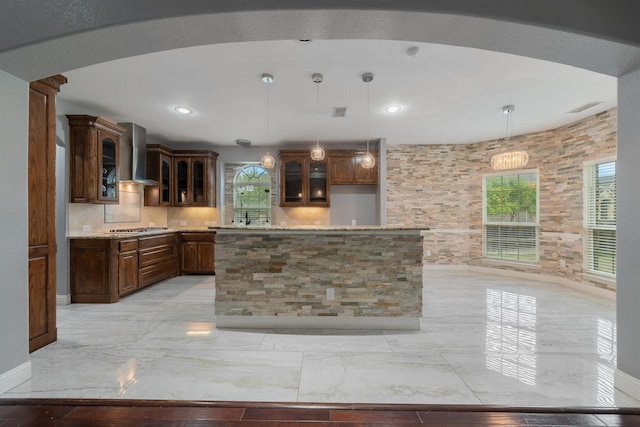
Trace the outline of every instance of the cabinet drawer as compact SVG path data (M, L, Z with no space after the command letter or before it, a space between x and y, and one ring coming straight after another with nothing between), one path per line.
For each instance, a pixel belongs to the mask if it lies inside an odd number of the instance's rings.
M215 238L215 232L181 232L181 238L183 242L214 242Z
M119 244L119 252L124 252L133 251L138 249L138 239L133 239L135 240L128 240L120 241Z
M139 286L142 288L160 281L177 276L177 260L172 261L174 262L168 261L167 263L160 265L153 265L141 268L139 271Z
M170 261L176 257L176 253L175 246L171 245L172 246L164 246L141 250L139 252L139 266L144 267L164 262Z
M170 234L166 234L156 235L151 236L139 237L139 249L145 249L163 245L173 245L176 241L176 236L174 232Z

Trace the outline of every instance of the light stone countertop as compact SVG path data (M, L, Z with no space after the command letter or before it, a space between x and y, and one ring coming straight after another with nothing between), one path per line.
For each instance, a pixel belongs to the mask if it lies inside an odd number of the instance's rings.
M384 226L284 226L262 227L212 226L210 227L183 227L143 232L132 232L120 233L116 232L80 233L72 233L67 236L71 239L116 239L140 237L181 232L214 232L222 234L232 234L239 233L246 234L250 233L267 234L298 234L335 233L376 234L380 233L393 234L414 234L430 230L426 227Z
M216 230L205 227L187 227L183 228L176 228L157 230L142 232L114 232L80 233L70 233L68 237L71 239L116 239L142 237L172 233L183 232L216 232Z
M218 227L209 227L213 230L220 234L321 234L325 233L348 234L352 233L357 234L417 234L429 229L425 227L387 226L293 226L255 227L229 227L222 226Z

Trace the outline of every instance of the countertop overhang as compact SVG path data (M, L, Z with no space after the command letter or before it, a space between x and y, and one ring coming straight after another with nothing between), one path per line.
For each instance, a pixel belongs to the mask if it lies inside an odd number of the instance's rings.
M414 227L390 226L314 226L280 227L276 226L274 227L211 227L210 229L220 234L318 234L402 234L415 235L427 230L429 228L422 227L418 228Z

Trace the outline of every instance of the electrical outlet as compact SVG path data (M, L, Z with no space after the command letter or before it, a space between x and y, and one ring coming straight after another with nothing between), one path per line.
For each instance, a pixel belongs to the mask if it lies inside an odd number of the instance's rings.
M560 260L560 266L561 268L565 268L566 265L565 260Z
M426 256L431 256L431 251L429 250L426 251Z
M332 301L335 299L335 295L334 288L327 288L326 293L326 298L328 301Z
M90 232L91 230L91 225L83 225L82 228L82 232Z
M351 221L351 225L354 226L358 223L357 222L356 219L352 219Z
M183 220L180 220L179 225L181 226L185 226L187 225L187 221Z

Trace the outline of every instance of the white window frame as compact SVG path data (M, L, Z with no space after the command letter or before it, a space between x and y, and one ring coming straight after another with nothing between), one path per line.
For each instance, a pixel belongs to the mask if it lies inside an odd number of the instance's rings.
M538 168L534 169L503 171L485 174L483 174L482 181L482 212L483 252L483 257L488 260L500 262L531 264L535 264L539 263L540 249L540 227L539 223L540 219L540 173ZM536 188L536 218L535 222L487 222L487 207L486 180L491 177L500 176L522 175L524 174L535 174ZM493 257L487 255L487 248L486 227L489 226L500 226L533 227L535 234L535 260L513 260L506 258Z
M251 218L251 222L250 226L255 227L263 227L272 225L273 219L273 215L271 203L272 199L272 178L270 175L269 170L263 167L258 163L247 163L237 167L234 175L232 188L233 194L233 223L237 226L248 226L244 223L245 219L243 213ZM268 196L265 196L265 204L257 206L251 205L239 207L238 193L238 189L241 185L237 184L237 178L245 169L251 167L256 167L261 168L269 179L268 183L260 183L252 184L253 190L257 191L268 188L269 191Z
M617 268L616 270L617 253L614 252L614 274L593 268L593 247L592 234L593 230L607 230L614 231L617 245L617 227L614 222L613 227L609 226L590 224L591 217L590 213L591 207L590 203L591 183L590 173L595 167L600 164L616 162L616 184L618 172L617 156L609 156L602 158L596 159L583 162L583 258L583 266L585 273L598 277L615 280ZM617 187L616 189L616 201L617 199ZM616 207L616 218L617 216L617 205Z

